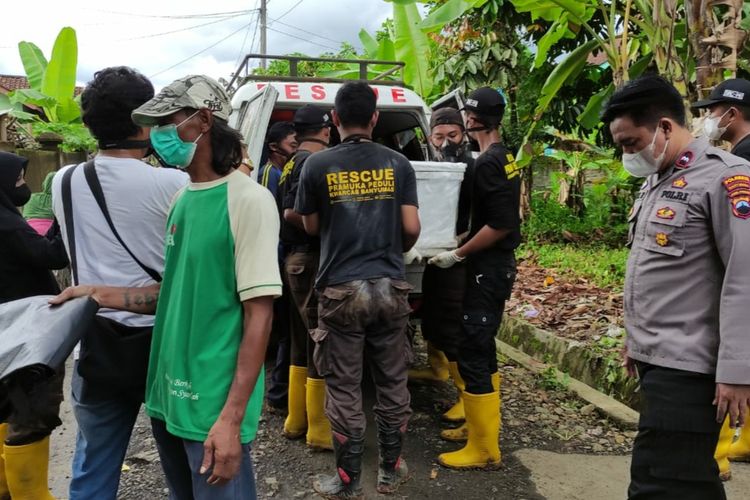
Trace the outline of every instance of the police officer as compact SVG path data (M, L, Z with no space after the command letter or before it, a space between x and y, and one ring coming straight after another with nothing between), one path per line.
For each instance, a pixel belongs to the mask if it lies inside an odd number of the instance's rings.
M421 370L410 370L409 379L442 381L451 376L458 392L458 401L443 414L443 419L450 422L463 422L465 418L462 392L465 386L458 372L456 353L461 334L462 303L466 277L465 264L459 263L447 269L427 265L423 277L422 334L427 343L429 367ZM445 162L466 163L466 167L459 197L456 231L459 239L463 240L468 235L473 165L474 161L467 142L461 113L456 108L446 107L437 110L431 115L429 141L435 150L438 159ZM452 441L464 441L468 433L466 424L458 428L445 430L440 434L444 439Z
M614 140L623 150L623 167L634 176L646 178L630 215L630 251L625 286L625 325L628 334L624 363L630 373L639 376L644 405L633 450L629 499L726 499L714 457L720 426L728 413L731 427L743 424L750 393L750 340L747 335L748 286L750 270L750 163L710 145L705 138L694 139L685 125L685 111L679 91L661 77L649 75L630 81L614 94L606 106L602 118L608 124Z
M725 140L730 142L733 154L750 161L750 81L743 79L729 79L718 85L711 93L707 99L695 103L691 106L696 109L707 109L708 114L704 121L704 133L707 138L714 141ZM730 464L728 460L745 460L750 459L750 421L746 421L738 440L733 444L735 431L730 426L727 418L722 427L715 455L719 468L721 480L727 480L731 478Z
M468 435L467 445L460 450L439 455L439 462L449 468L496 468L500 463L499 437L500 423L500 378L497 366L495 336L501 321L505 302L510 296L516 272L514 249L520 244L520 176L512 155L502 146L499 130L505 107L504 99L495 89L485 87L473 91L465 102L466 129L472 139L478 142L481 154L475 161L471 205L471 228L467 239L458 249L441 253L429 260L430 264L446 269L466 260L466 287L463 299L463 312L460 343L457 352L458 371L465 382L464 403Z
M315 329L318 321L317 312L318 303L314 288L320 254L320 241L318 237L308 235L304 230L302 216L294 211L300 176L306 161L312 154L326 149L330 139L331 118L328 112L313 105L306 105L296 111L293 122L299 147L293 157L284 167L279 186L279 200L282 212L281 239L286 251L284 267L294 310L292 314L301 319L301 328L297 327L298 321L292 320L291 337L291 354L288 414L285 424L284 434L289 437L306 435L306 445L317 450L333 450L330 424L324 412L325 382L318 373L312 360L313 343L309 332Z

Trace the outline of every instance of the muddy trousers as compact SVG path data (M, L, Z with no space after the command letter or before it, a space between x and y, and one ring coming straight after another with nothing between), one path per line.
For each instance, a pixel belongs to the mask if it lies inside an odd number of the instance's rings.
M715 391L714 376L661 367L639 362L637 366L644 403L634 444L631 468L631 481L628 491L628 499L636 500L725 500L726 497L714 456L721 425L715 421L716 409L712 404Z
M312 357L314 346L310 332L316 328L318 323L318 301L314 286L318 268L319 258L319 251L300 251L293 249L286 258L284 268L292 301L291 308L295 310L291 312L291 366L308 367L308 377L318 379L323 378L317 373Z
M51 376L46 373L34 373L27 370L23 370L12 376L8 384L9 388L8 394L13 409L7 420L8 427L5 444L12 446L20 446L29 444L42 440L48 436L62 423L59 417L59 409L63 399L64 365Z
M466 285L466 264L460 263L446 269L431 265L426 266L423 277L422 288L423 292L422 319L422 334L425 340L431 343L438 349L444 352L449 361L456 361L456 355L461 337L463 301Z
M314 333L315 346L314 359L319 373L324 376L326 383L326 412L334 432L355 439L363 438L366 425L361 386L364 361L368 363L376 390L376 402L374 409L379 428L404 429L411 414L410 397L407 386L407 375L411 352L406 330L410 308L408 301L409 284L401 280L381 278L353 281L324 288L319 295L319 324Z
M463 315L461 325L461 337L457 354L459 372L466 385L465 391L472 394L480 395L494 392L491 377L497 370L497 359L495 338L502 319L505 303L511 293L516 274L515 258L512 251L489 250L468 258L466 262L466 287L463 300Z

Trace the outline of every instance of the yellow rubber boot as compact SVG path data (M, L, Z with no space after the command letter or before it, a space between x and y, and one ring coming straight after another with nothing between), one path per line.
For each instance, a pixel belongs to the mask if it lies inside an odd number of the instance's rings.
M307 428L305 384L307 378L307 367L302 367L291 365L289 373L288 404L288 414L284 424L283 435L289 439L298 439L306 435Z
M726 418L722 426L714 456L719 468L719 475L721 480L724 481L731 479L731 474L729 458L730 448L735 434L735 430L729 426L729 418Z
M456 469L495 469L499 467L501 456L498 442L500 427L500 395L498 391L492 393L477 395L466 392L464 394L464 401L466 413L466 419L469 429L469 435L466 445L461 450L441 454L438 458L439 463L446 467Z
M739 439L730 446L728 456L729 460L741 462L750 462L750 420L747 420L742 428Z
M468 423L464 422L461 426L451 429L446 429L441 432L441 438L448 441L455 442L463 442L468 439L469 431ZM498 371L491 376L493 388L496 392L500 390L500 376Z
M13 500L55 500L48 488L49 437L31 444L19 446L12 446L4 445L5 467L10 494Z
M463 422L465 419L464 403L462 394L465 389L465 383L461 377L459 372L457 362L449 362L449 371L450 375L453 380L458 393L458 400L452 407L443 414L442 418L447 421L452 422Z
M324 412L325 400L325 381L322 379L307 378L306 395L307 417L307 431L306 442L308 446L314 450L333 450L332 433L330 423Z
M0 500L10 500L10 494L7 482L5 470L5 465L3 451L5 439L7 434L8 426L7 424L0 424Z
M416 370L409 370L409 378L413 380L432 381L436 381L440 382L445 381L449 378L448 360L444 353L436 348L429 342L427 342L427 351L429 367L424 369Z

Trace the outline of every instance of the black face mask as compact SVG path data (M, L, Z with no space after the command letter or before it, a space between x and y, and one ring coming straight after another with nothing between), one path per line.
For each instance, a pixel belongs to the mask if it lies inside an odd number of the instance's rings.
M31 191L28 185L24 183L23 185L15 187L11 193L10 198L12 202L15 206L20 207L26 204L29 200L31 196Z
M456 161L464 155L465 149L465 143L455 143L448 140L445 144L438 149L438 152L444 161L450 161L448 162Z

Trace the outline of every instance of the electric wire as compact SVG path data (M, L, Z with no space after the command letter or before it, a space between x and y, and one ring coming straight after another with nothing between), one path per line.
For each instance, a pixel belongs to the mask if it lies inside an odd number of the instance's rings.
M335 50L333 51L338 51L339 49L338 47L334 47L303 38L299 36L292 34L267 26L268 30L293 38L328 49Z
M280 19L284 17L290 13L300 5L304 0L300 0L290 8L276 19Z
M198 56L211 49L233 36L237 34L248 27L252 23L249 23L242 26L216 42L184 59L165 69L153 74L148 77L153 78L179 66L193 58Z
M239 66L241 60L244 55L244 51L251 29L252 24L255 23L255 27L257 30L258 20L259 14L257 14L254 19L251 19L247 29L238 53L234 66L235 68Z
M144 14L129 12L113 11L101 9L89 9L91 10L108 14L119 15L134 17L148 18L165 19L185 19L208 18L215 18L224 17L230 15L237 15L248 14L252 12L252 10L240 10L232 11L197 14L173 15L160 15Z
M223 22L229 20L244 16L246 14L238 14L212 21L174 30L158 33L127 38L119 39L115 41L129 41L143 39L153 38L172 34L186 31L190 31L199 28Z
M319 38L325 40L330 41L337 44L341 44L344 42L330 38L324 36L287 23L279 21L277 17L276 19L269 18L272 23L277 23L282 25L299 31Z

